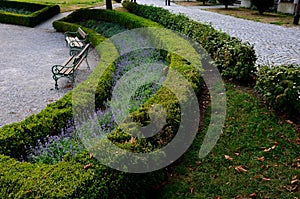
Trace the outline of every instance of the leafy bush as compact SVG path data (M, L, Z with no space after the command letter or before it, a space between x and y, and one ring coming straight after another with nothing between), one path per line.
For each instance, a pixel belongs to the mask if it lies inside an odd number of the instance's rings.
M116 34L120 33L128 29L118 24L104 21L88 20L89 21L81 22L79 24L95 31L107 38L109 38Z
M47 5L31 3L22 2L10 1L0 1L0 22L5 23L20 25L26 26L33 27L57 14L60 12L60 7L57 5ZM3 12L1 8L5 8ZM20 13L22 10L27 12L24 12ZM13 12L8 12L10 11L15 11Z
M251 2L258 10L261 15L271 7L274 5L274 0L251 0Z
M33 115L18 123L4 126L0 130L0 198L144 198L152 193L155 185L159 184L163 180L164 175L162 170L154 172L142 174L138 174L126 173L114 170L102 165L95 159L90 157L89 153L85 151L81 152L71 159L65 158L60 162L52 165L46 164L34 164L15 160L25 154L25 146L34 146L38 140L42 140L48 135L58 135L61 131L61 129L67 126L73 117L72 106L82 106L90 103L85 101L72 101L73 93L79 93L83 96L89 94L93 79L96 79L96 100L98 106L109 98L115 71L115 62L108 66L99 64L93 72L103 71L101 78L92 75L85 81L80 84L71 92L67 94L61 99L49 105L37 115ZM166 99L164 102L168 107L170 119L168 122L169 127L165 129L168 134L174 133L172 128L176 128L179 110L176 106L176 100L170 97L170 92L166 90L158 95L146 104L144 109L133 112L134 119L145 120L146 110L156 100L160 101L162 95ZM160 26L155 23L127 13L121 14L117 14L112 11L94 11L90 10L85 12L90 19L99 17L95 13L99 12L101 16L105 16L113 21L119 21L128 28L141 27L147 27L147 25ZM194 71L192 66L186 61L181 59L175 59L175 55L170 57L172 67L185 71L184 76L192 82L198 94L203 84L203 82L198 71ZM71 23L63 19L53 24L57 30L63 31L76 31L79 25ZM89 29L82 27L89 35L89 41L95 46L105 39L99 34ZM115 143L119 139L124 148L132 148L125 141L119 133L116 136ZM131 146L139 150L144 148L143 143ZM113 52L101 51L97 49L99 52L108 53L102 57L110 56ZM65 18L70 21L72 16Z
M289 114L300 114L300 70L299 66L287 65L289 66L278 66L270 68L266 66L262 66L259 70L257 82L256 84L256 88L263 96L271 106L280 111L283 111Z
M217 0L224 5L225 5L226 10L227 9L229 5L233 5L233 0Z
M256 73L256 69L255 65L256 57L254 49L249 43L242 43L239 39L231 37L229 35L216 30L212 26L195 22L183 15L176 15L171 13L165 9L151 6L140 5L126 1L122 5L131 12L137 15L150 19L163 25L164 27L181 33L196 41L210 54L221 73L225 77L235 81L246 82L251 82L255 79Z

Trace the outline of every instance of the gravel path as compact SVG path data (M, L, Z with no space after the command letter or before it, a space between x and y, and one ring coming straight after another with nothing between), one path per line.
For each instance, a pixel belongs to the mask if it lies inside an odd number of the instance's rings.
M289 28L276 25L268 24L246 20L219 14L199 9L199 7L185 7L171 3L171 6L165 6L165 0L137 0L137 3L162 7L171 11L174 13L182 13L194 20L199 22L210 23L217 29L225 32L232 36L240 38L243 41L253 44L258 57L257 64L270 65L270 66L286 64L300 64L300 27L293 28Z
M63 13L34 28L4 24L0 24L0 97L0 127L7 124L20 121L32 114L36 114L46 107L46 105L60 98L72 89L70 82L66 79L59 80L59 84L60 90L54 90L54 81L52 77L51 67L55 64L61 64L68 56L68 50L65 45L63 33L56 33L52 26L52 21L63 17L70 13ZM159 6L163 7L170 10L175 13L183 13L194 20L207 23L211 23L215 28L226 32L233 36L237 37L254 45L258 58L257 64L275 65L286 64L300 64L300 28L288 28L255 22L222 15L202 10L196 7L184 7L171 3L171 6L164 6L164 0L137 0L138 3ZM86 79L100 58L93 49L88 56L88 60L92 69L88 71L85 63L81 66L76 79L76 83Z
M48 104L59 99L64 95L71 90L70 82L64 78L59 80L59 84L60 90L54 90L54 81L52 77L51 67L56 64L62 64L68 57L68 49L65 45L64 37L62 33L55 32L51 25L53 20L62 17L67 14L62 14L34 28L4 24L0 24L0 101L0 127L4 125L22 120L31 114L40 112ZM88 70L84 61L77 75L76 82L77 83L85 79L92 70ZM88 56L88 60L92 69L97 63L98 57L93 49Z

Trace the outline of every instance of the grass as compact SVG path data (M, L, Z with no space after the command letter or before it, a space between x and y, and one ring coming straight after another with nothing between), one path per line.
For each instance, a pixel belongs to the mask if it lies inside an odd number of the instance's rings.
M209 123L209 116L205 118L203 129L198 135L190 149L180 159L167 169L168 178L160 190L159 197L164 198L246 198L291 198L300 197L299 184L298 180L300 176L299 168L300 166L300 131L287 122L278 117L275 113L267 109L261 101L247 88L236 86L230 83L226 84L228 101L226 123L221 136L217 144L209 155L203 159L198 159L198 152L201 146L203 138ZM278 13L275 15L267 13L263 16L258 15L256 11L241 8L235 9L210 9L210 11L218 12L252 20L283 25L287 25L291 23L293 17L289 16L280 17ZM90 0L70 0L66 1L50 0L19 0L21 1L50 4L57 4L61 6L62 12L80 8L104 5L104 1ZM272 16L275 20L270 20Z
M16 0L21 2L38 3L52 5L59 5L61 9L61 12L65 12L75 10L81 8L87 8L101 6L105 5L105 1L101 0Z
M277 13L271 12L266 12L262 15L259 15L258 11L245 8L231 8L227 9L223 8L210 8L205 10L218 13L232 16L249 20L266 23L279 25L286 26L290 26L288 27L295 26L293 23L293 16L288 14Z
M300 175L299 169L300 165L300 131L278 117L271 111L267 109L263 103L249 89L236 86L232 84L227 84L227 114L225 126L221 137L211 153L203 159L198 159L198 152L201 146L203 137L209 122L209 117L206 117L204 130L200 132L188 152L168 170L168 179L165 186L161 190L160 198L252 198L255 196L258 198L295 198L300 196L299 185L298 179Z
M290 14L277 13L273 12L266 12L262 15L259 15L258 11L246 8L238 7L229 7L228 9L222 8L217 8L209 7L215 5L213 4L206 3L207 8L200 8L208 11L215 12L221 14L233 16L239 18L241 18L258 22L266 23L284 26L291 27L296 27L298 26L293 25L293 20L294 16ZM202 6L202 2L176 2L177 4L185 6Z

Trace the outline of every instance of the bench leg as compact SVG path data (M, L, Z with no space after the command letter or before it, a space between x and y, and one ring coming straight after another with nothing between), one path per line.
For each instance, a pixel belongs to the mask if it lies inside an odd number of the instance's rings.
M90 69L90 67L86 56L85 60L87 64L89 71Z
M58 86L57 79L55 79L55 89L58 90L59 90Z
M54 75L53 74L53 78L55 82L55 89L58 90L58 82L57 84L58 78Z

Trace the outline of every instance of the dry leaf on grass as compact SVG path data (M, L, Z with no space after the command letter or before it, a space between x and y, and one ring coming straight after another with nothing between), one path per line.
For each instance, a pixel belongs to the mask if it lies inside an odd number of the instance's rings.
M272 179L263 177L261 179L265 181L270 181Z
M91 167L91 164L88 164L84 166L84 169L87 169Z
M277 145L274 145L270 148L264 149L264 152L268 152L276 148Z
M292 179L291 184L294 185L292 184L297 184L298 182L298 176L294 176Z
M245 166L236 166L235 169L236 170L240 172L247 172L247 170L243 167Z
M264 156L260 157L257 157L257 160L261 162L264 162L265 158Z
M255 192L249 195L250 198L255 198L257 195Z
M227 160L232 161L234 159L228 155L224 155Z

